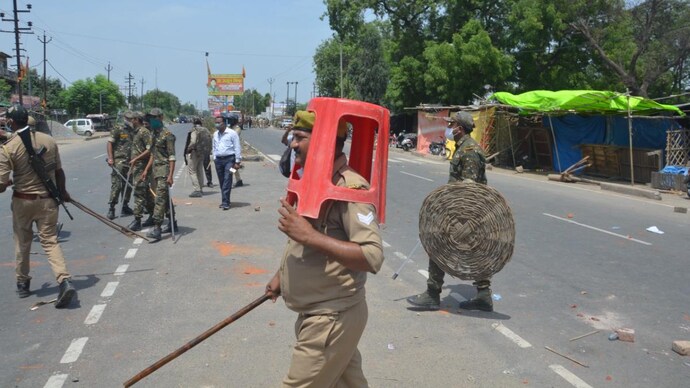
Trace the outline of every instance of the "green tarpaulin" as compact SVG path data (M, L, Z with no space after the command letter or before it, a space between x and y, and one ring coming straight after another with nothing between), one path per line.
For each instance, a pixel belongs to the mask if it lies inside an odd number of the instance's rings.
M609 114L628 114L628 100L627 96L619 93L608 91L580 90L569 90L555 91L537 90L516 95L506 92L496 92L489 98L504 104L513 106L529 113L586 113ZM629 100L630 108L634 115L648 115L665 113L680 116L685 115L677 106L660 104L652 100L640 97L631 96Z

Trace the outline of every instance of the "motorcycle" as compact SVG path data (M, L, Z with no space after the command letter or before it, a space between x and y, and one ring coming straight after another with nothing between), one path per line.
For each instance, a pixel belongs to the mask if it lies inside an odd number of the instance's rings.
M409 133L405 134L401 133L397 138L398 141L396 147L401 148L406 151L410 151L411 149L415 149L417 144L417 135L413 133Z
M447 151L445 139L441 136L441 141L432 141L429 146L429 150L432 155L440 155L444 157L447 155Z

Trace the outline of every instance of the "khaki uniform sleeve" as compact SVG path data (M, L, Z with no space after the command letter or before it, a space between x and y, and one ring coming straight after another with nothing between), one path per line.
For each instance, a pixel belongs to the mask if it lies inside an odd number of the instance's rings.
M375 210L373 205L363 203L347 202L338 202L342 216L343 229L349 238L349 241L357 243L361 248L367 261L372 269L371 273L377 273L380 269L384 260L382 241L380 233Z
M12 169L12 163L9 156L9 152L3 144L0 149L0 185L5 185L9 182Z
M153 134L149 132L149 133L146 134L144 138L145 146L145 150L150 150L153 144Z

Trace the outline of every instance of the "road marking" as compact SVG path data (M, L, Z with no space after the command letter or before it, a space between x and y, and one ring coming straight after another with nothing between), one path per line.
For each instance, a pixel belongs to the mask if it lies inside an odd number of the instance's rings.
M135 257L137 250L137 248L133 248L129 249L124 257L126 259L131 259Z
M87 316L84 322L84 323L88 325L97 323L99 320L106 307L106 304L98 304L93 306L93 307Z
M580 226L607 234L624 239L625 240L636 242L645 245L651 246L651 243L640 240L627 236L615 233L602 229L581 223L568 219L546 213L543 213L543 215L563 221L571 223Z
M133 243L135 245L141 245L143 243L144 239L139 237L135 239Z
M529 342L523 339L515 333L500 323L493 323L492 327L522 348L528 348L533 346Z
M101 157L108 155L105 153L102 154L92 158L94 159L92 160L95 160L99 158L103 158Z
M389 159L388 162L391 163L403 163L402 161L393 159Z
M433 182L433 180L428 178L419 176L414 174L408 173L404 171L400 171L400 173L414 177L431 182Z
M116 289L119 284L119 282L108 282L106 286L100 296L105 298L106 297L111 297L114 293Z
M67 374L60 374L58 375L54 375L49 378L47 382L44 386L44 388L61 388L67 380L68 376Z
M562 366L557 364L555 364L548 367L572 385L577 388L593 388L574 374Z
M404 159L393 158L389 158L389 161L392 160L402 163L409 163L419 165L423 164L422 163L422 162L410 160Z
M266 156L272 160L277 161L279 161L281 159L282 155L273 154L269 154Z
M128 264L125 264L118 266L114 274L116 276L124 275L127 270L129 266Z
M407 257L402 253L397 251L393 253L395 254L394 255L398 257L398 258L403 260L407 260Z
M419 269L418 272L419 273L424 277L427 279L429 278L429 274L427 270L421 269Z
M385 241L383 239L382 241L383 247L386 248L391 247L391 245Z
M65 353L59 363L71 363L76 361L79 357L85 345L88 340L88 337L78 338L73 340Z
M277 165L276 161L274 160L270 157L259 150L255 148L254 148L258 154L259 154L266 160L270 162L275 165ZM245 143L249 144L250 143L245 142ZM277 160L278 160L281 158L279 157Z

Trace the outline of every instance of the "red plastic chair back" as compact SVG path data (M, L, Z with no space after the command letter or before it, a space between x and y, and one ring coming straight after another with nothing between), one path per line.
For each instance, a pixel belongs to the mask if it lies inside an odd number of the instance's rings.
M388 147L390 114L388 110L380 106L364 102L333 98L313 98L306 109L315 113L315 117L305 169L301 179L297 174L298 167L294 168L291 177L288 181L288 201L293 204L297 201L297 212L304 217L318 218L321 207L326 200L336 200L369 203L375 207L379 223L385 223L385 214ZM335 146L338 124L342 121L350 123L353 129L348 164L369 182L370 188L366 190L335 186L332 181Z

